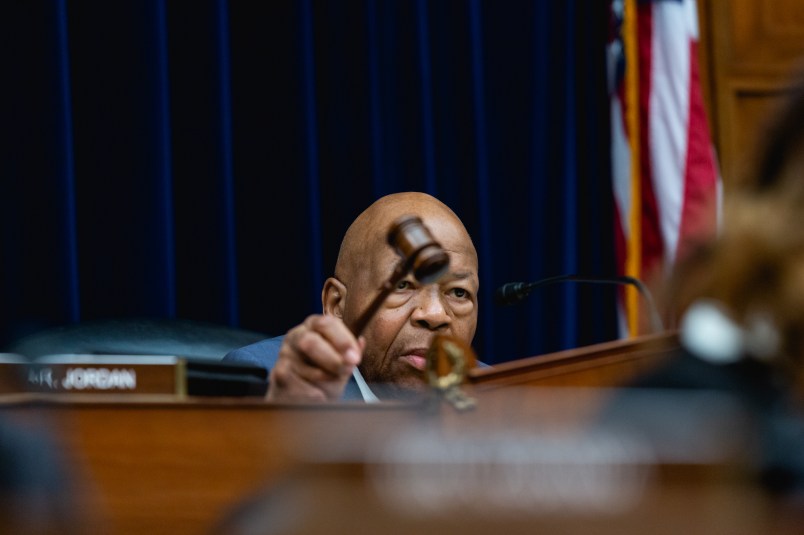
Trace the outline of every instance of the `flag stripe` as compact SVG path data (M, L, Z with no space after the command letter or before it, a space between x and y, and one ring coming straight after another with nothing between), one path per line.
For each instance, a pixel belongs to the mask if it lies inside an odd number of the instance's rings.
M718 174L701 91L699 81L698 62L691 62L690 106L684 196L681 223L681 235L691 238L679 242L676 254L679 258L683 258L694 241L708 239L717 229L718 199L717 192L719 188ZM697 57L697 42L693 41L689 44L692 57Z
M639 62L640 81L639 94L639 111L640 127L637 150L640 154L640 166L639 170L641 205L640 235L631 239L640 241L640 256L633 260L641 265L639 271L628 274L637 277L642 278L650 275L663 258L664 242L660 227L660 218L658 202L654 186L654 171L652 157L653 153L652 146L657 142L653 128L651 103L655 88L654 78L655 68L653 20L652 3L640 2L638 18Z
M650 102L646 120L650 120L650 135L648 148L650 152L651 178L657 202L655 221L661 233L661 246L654 259L656 263L653 267L667 271L674 259L678 244L684 192L684 181L688 135L690 71L689 35L684 2L658 2L654 4L646 4L646 9L654 12L653 22L651 79Z

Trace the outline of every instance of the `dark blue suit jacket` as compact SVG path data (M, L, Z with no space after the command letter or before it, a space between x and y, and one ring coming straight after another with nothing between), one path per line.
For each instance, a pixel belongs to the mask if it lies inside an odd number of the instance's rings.
M261 341L229 352L223 359L224 361L253 364L265 368L270 372L276 363L278 358L280 348L283 342L284 336L280 336ZM363 398L354 376L347 381L341 400L363 400Z

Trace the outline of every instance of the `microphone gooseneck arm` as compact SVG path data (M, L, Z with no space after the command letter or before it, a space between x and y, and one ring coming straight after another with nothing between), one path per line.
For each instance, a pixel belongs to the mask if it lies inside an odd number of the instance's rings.
M528 283L524 282L517 282L507 283L498 288L495 294L495 303L499 306L505 306L514 304L524 299L536 288L555 283L569 281L573 282L624 285L633 285L648 304L652 329L656 332L664 331L664 326L652 296L650 292L642 281L634 277L628 276L608 277L573 275L555 276Z

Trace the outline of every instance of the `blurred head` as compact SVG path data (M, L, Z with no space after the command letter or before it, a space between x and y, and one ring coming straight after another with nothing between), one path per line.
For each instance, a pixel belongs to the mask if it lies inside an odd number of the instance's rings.
M773 364L787 369L794 378L804 375L804 85L798 82L785 106L761 141L760 151L752 174L727 188L724 203L723 227L721 234L714 242L702 247L677 269L669 293L676 317L680 317L692 303L705 298L719 304L724 312L741 328L749 342L753 332L770 327L777 342L772 355L763 355ZM751 351L750 346L745 352L751 356Z
M342 243L335 270L335 275L326 281L322 294L324 313L341 317L350 329L389 277L400 258L387 242L387 232L395 219L407 214L418 216L451 258L449 270L438 282L430 284L420 284L411 274L400 282L363 331L366 345L359 369L368 382L392 384L407 389L424 386L423 370L425 354L435 334L447 334L470 344L474 336L477 322L478 262L474 245L460 219L445 205L433 197L422 193L408 192L389 195L378 200L363 212L348 229Z
M739 347L743 356L762 360L779 369L793 383L804 387L804 221L801 203L782 189L759 195L745 192L733 193L725 199L723 229L717 239L699 249L678 266L668 292L678 322L693 304L709 303L714 305L740 332ZM686 321L681 327L695 327Z

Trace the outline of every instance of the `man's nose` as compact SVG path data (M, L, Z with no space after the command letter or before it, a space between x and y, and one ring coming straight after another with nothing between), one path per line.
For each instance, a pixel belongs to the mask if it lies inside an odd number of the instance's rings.
M411 316L411 320L418 326L431 330L440 330L445 328L451 323L451 317L449 315L439 288L433 287L431 288L422 288L417 297L415 305L416 307Z

